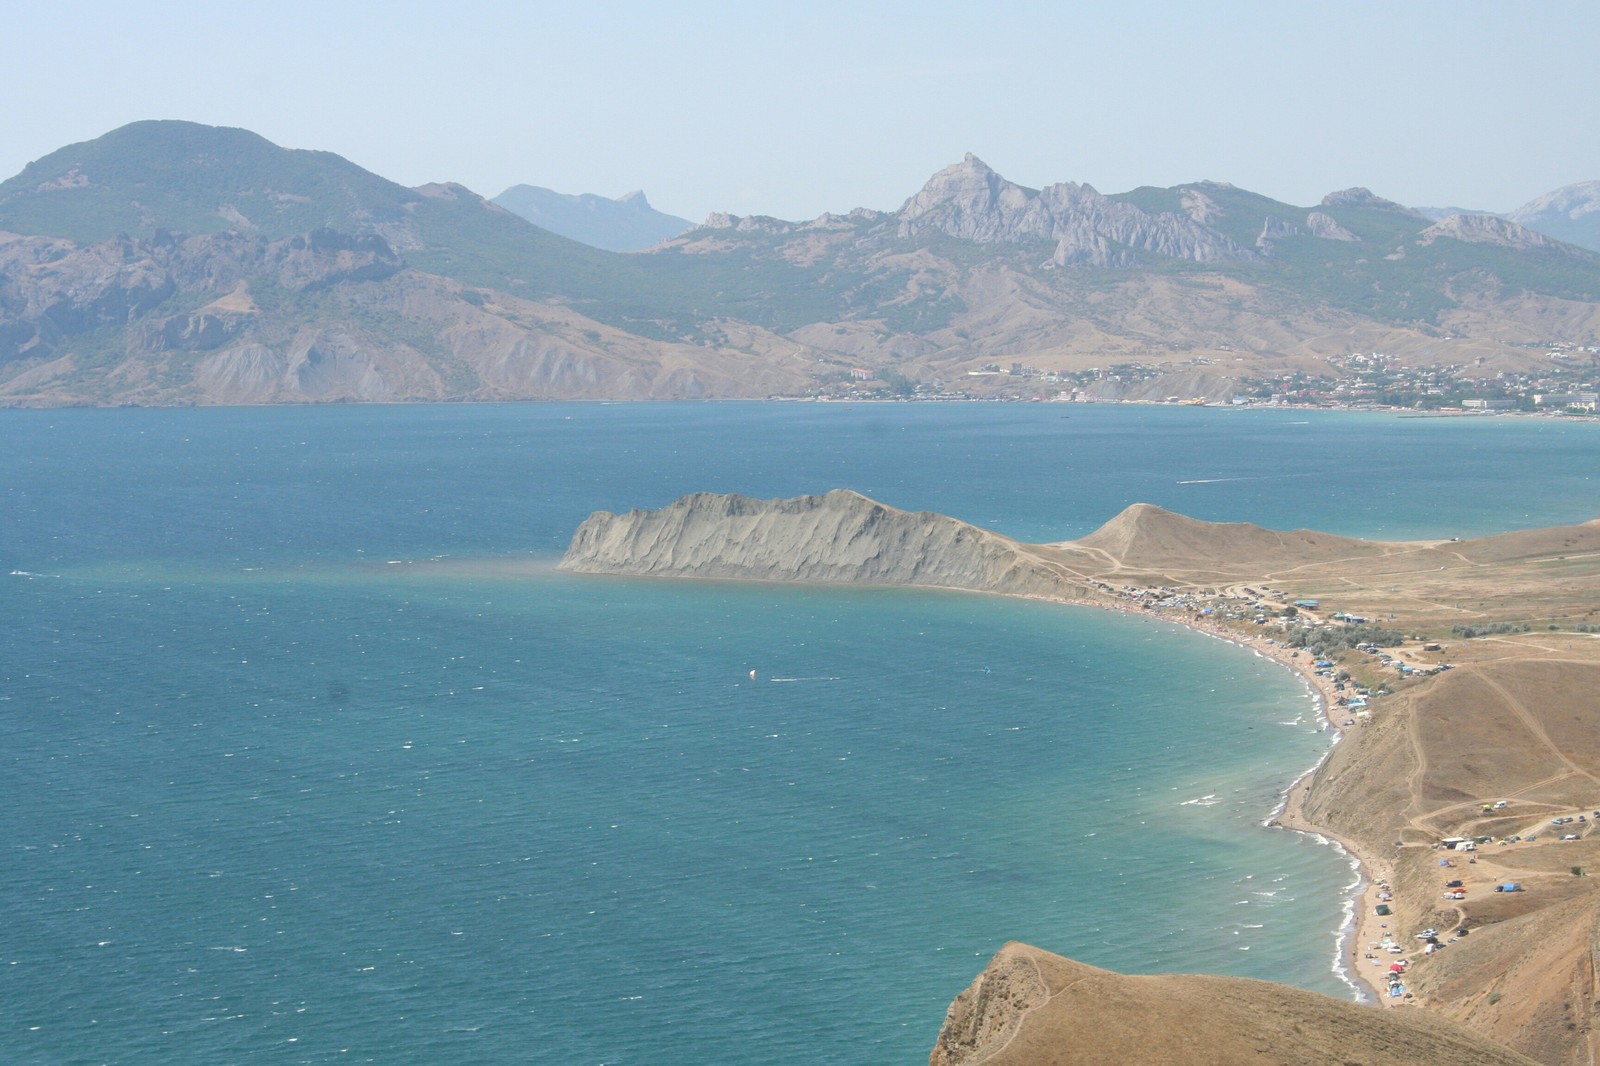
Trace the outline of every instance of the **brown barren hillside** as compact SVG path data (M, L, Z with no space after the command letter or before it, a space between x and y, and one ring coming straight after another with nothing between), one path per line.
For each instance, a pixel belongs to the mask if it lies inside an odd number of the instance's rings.
M1262 981L1202 975L1127 976L1099 969L1019 943L1007 944L949 1009L929 1066L1098 1066L1115 1062L1148 1066L1242 1066L1253 1063L1281 1066L1320 1066L1331 1063L1372 1066L1528 1064L1534 1060L1466 1032L1433 1014L1410 1011L1379 1012L1350 1002Z
M976 987L977 1007L956 1008L933 1062L1520 1062L1499 1044L1540 1062L1576 1066L1600 1059L1600 816L1600 522L1457 541L1371 542L1310 531L1279 532L1244 523L1208 523L1137 504L1082 540L1029 545L940 516L897 511L853 493L836 492L791 502L695 495L657 512L595 516L575 538L564 567L620 574L925 585L1042 597L1125 610L1195 626L1277 658L1316 684L1343 739L1316 772L1289 795L1282 825L1334 835L1361 859L1368 878L1347 960L1380 1002L1416 1019L1420 1028L1390 1028L1394 1012L1337 1003L1271 986L1212 978L1122 978L1017 946L996 958L1007 976ZM1402 994L1391 998L1380 977L1397 956L1410 959ZM1407 1043L1448 1038L1446 1017L1473 1036L1458 1054L1451 1044ZM1477 837L1475 851L1445 850L1442 840ZM1440 934L1431 954L1415 936L1430 927ZM1445 882L1460 881L1464 899L1443 899ZM1126 1052L1123 1038L1163 1051Z
M1463 556L1478 564L1502 563L1526 559L1559 557L1563 555L1600 552L1600 518L1579 525L1517 532L1463 541L1455 545L1455 549Z
M1132 505L1090 535L1072 543L1075 548L1100 554L1124 568L1181 572L1201 571L1213 573L1234 572L1246 575L1259 573L1263 567L1296 566L1383 554L1382 545L1308 530L1281 532L1246 523L1215 523L1196 520L1146 503Z

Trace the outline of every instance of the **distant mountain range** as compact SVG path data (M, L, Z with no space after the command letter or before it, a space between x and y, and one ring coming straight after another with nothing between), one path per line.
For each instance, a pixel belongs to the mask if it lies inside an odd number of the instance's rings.
M1455 213L1436 221L1364 190L1343 190L1306 209L1217 182L1107 194L1073 182L1033 190L1011 183L972 156L936 174L896 212L859 209L803 222L720 214L645 251L622 255L561 236L456 184L403 188L330 153L283 149L248 131L177 122L141 122L49 154L0 187L0 404L202 403L555 398L630 399L807 395L862 376L901 388L1005 385L967 372L1003 364L1063 371L1141 363L1142 373L1107 378L1101 396L1226 398L1271 374L1331 374L1328 358L1377 349L1420 361L1526 366L1553 340L1600 344L1600 257L1507 218ZM534 192L537 203L661 221L641 196L617 201ZM1591 219L1580 198L1557 198L1539 216Z
M617 252L647 249L694 226L689 220L655 211L642 191L635 191L615 199L589 194L570 195L531 185L516 185L501 193L492 202L547 230L594 247Z
M1536 198L1514 211L1499 216L1555 239L1594 251L1600 251L1600 181L1588 181L1566 186ZM1453 207L1448 208L1418 207L1417 211L1436 222L1452 214L1496 214Z
M1512 221L1564 241L1594 250L1600 250L1600 180L1569 185L1537 198L1514 211L1508 216Z

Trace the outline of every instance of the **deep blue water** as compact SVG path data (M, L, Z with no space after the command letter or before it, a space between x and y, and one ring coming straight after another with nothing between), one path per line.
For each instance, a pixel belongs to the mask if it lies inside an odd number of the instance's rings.
M1098 612L935 592L628 581L567 576L548 568L581 518L709 489L775 497L848 485L898 507L936 509L1028 540L1074 538L1141 499L1201 517L1387 537L1469 535L1600 515L1600 425L1142 408L734 405L550 405L0 413L0 779L7 797L0 820L0 1062L922 1062L948 1002L1006 939L1019 938L1112 968L1243 973L1345 994L1330 966L1348 865L1315 842L1259 828L1281 790L1325 749L1302 686L1265 660L1178 628Z

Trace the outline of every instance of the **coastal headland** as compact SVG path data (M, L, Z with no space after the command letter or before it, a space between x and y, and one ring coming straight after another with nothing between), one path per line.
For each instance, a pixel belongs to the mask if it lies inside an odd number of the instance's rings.
M1139 503L1080 540L1029 545L939 514L901 511L844 489L787 501L695 493L656 511L594 514L580 526L561 565L568 571L639 576L925 586L1022 596L1135 612L1194 627L1253 649L1301 673L1319 694L1330 726L1342 735L1321 764L1290 789L1273 824L1335 839L1360 861L1364 877L1344 960L1381 1006L1413 1009L1385 1012L1263 982L1197 976L1121 977L1022 945L1008 945L951 1008L931 1061L939 1065L1114 1061L1116 1044L1085 1042L1085 1033L1122 1031L1112 1022L1131 1011L1141 1022L1123 1036L1164 1042L1163 1062L1419 1061L1589 1063L1599 1054L1600 932L1600 700L1600 521L1465 540L1385 542L1192 519ZM1207 1006L1186 1011L1159 1006L1189 999Z

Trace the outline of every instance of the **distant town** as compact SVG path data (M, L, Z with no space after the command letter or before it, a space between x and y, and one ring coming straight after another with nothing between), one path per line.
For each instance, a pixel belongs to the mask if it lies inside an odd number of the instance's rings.
M953 380L916 381L894 373L853 367L842 379L822 384L809 398L839 400L970 400L1028 402L1131 402L1249 406L1280 406L1488 413L1517 412L1594 416L1600 408L1600 346L1556 343L1541 347L1539 370L1488 372L1482 363L1417 366L1377 351L1329 358L1330 375L1286 371L1264 376L1210 379L1226 386L1226 395L1151 395L1151 385L1176 371L1216 365L1217 360L1201 357L1176 365L1132 362L1074 371L1049 370L1014 362L1005 367L993 362Z

